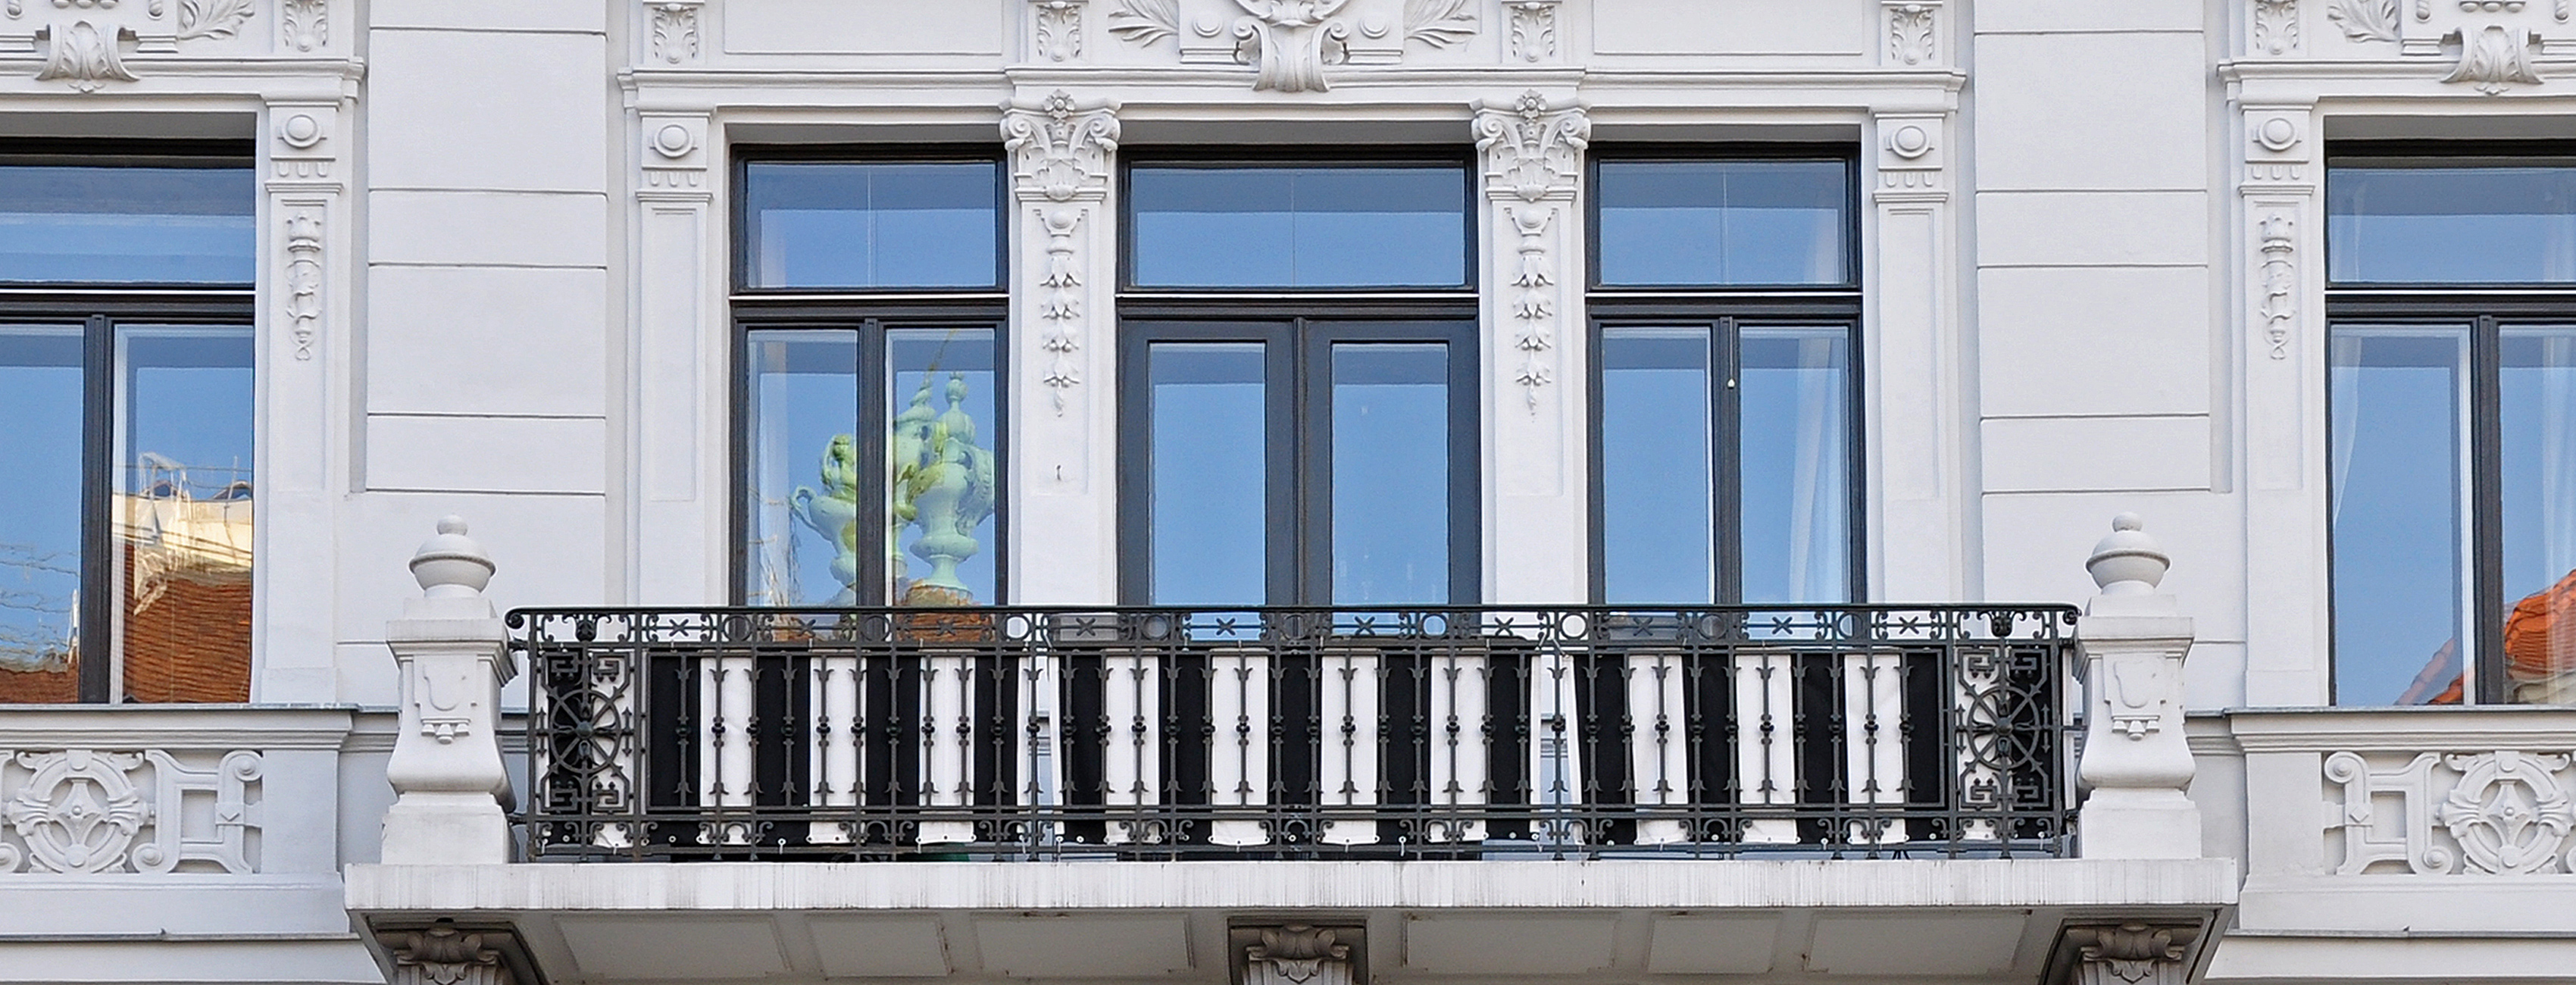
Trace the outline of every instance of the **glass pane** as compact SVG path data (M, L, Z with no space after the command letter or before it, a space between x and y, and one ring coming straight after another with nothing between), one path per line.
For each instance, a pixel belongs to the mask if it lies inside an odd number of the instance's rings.
M889 521L888 598L905 605L961 605L997 603L996 568L1000 462L993 449L1000 423L995 411L995 333L979 329L905 329L888 331Z
M2505 622L2503 640L2509 700L2525 703L2576 705L2576 327L2504 328L2501 351L2501 404Z
M1846 236L1850 227L1848 166L1841 161L1606 161L1599 166L1599 278L1604 285L1850 284Z
M1157 604L1200 605L1260 604L1267 601L1267 482L1265 346L1260 343L1154 343L1148 353L1151 392L1151 601Z
M1850 432L1848 331L1840 327L1750 328L1742 330L1740 391L1742 587L1745 602L1850 602L1852 581L1850 550Z
M1173 167L1136 167L1130 173L1134 284L1151 287L1454 287L1466 284L1466 174L1458 167Z
M1449 523L1449 401L1447 347L1441 344L1345 344L1331 347L1332 397L1332 600L1334 604L1443 604L1451 601Z
M121 471L112 510L119 555L120 692L125 700L147 702L240 702L249 700L253 561L254 335L249 327L131 327L118 328L119 380L116 457Z
M2465 575L2463 454L2466 446L2463 407L2468 340L2466 328L2336 326L2330 347L2331 465L2335 692L2337 703L2355 705L2460 703L2469 684L2468 586Z
M0 282L251 283L254 279L255 176L250 168L101 167L89 166L0 166Z
M2329 175L2328 255L2331 279L2338 282L2576 282L2576 167L2337 167Z
M747 554L745 598L752 605L849 605L858 602L859 550L874 548L877 538L860 530L859 508L863 464L857 443L859 395L858 332L838 330L749 332L747 484L753 498L746 519Z
M1617 327L1603 329L1601 401L1602 536L1604 600L1611 603L1707 603L1715 601L1713 436L1710 400L1710 338L1706 327Z
M756 163L746 166L746 215L750 286L768 288L838 287L987 288L998 284L998 173L994 162L957 163Z
M0 326L0 420L0 474L10 478L0 485L0 704L67 702L78 700L77 604L79 595L83 377L82 329L77 326Z

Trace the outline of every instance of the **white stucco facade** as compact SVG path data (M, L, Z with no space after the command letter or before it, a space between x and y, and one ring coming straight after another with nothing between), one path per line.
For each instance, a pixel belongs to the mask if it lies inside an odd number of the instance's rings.
M1298 924L1357 928L1366 948L1326 972L1401 982L2539 982L2576 978L2576 709L2332 707L2324 168L2332 141L2576 140L2576 24L2558 3L2339 0L175 0L10 0L0 15L0 138L248 140L257 150L257 544L250 704L0 707L0 951L0 982L1305 981L1243 957L1247 927ZM1594 397L1587 309L1587 147L1844 146L1855 161L1863 602L2100 603L2085 561L2116 513L2141 514L2172 570L2083 620L2094 658L2169 665L2116 740L2100 671L2090 675L2095 788L2172 793L2127 742L2189 750L2188 799L2154 800L2062 858L1329 862L543 862L443 856L444 821L384 865L397 745L424 743L425 660L510 663L476 606L710 607L736 603L738 146L986 147L1005 164L1008 602L1107 607L1120 598L1120 155L1135 148L1447 147L1474 163L1481 603L1535 606L1592 602ZM33 848L64 770L139 790L139 848L101 867ZM529 798L525 675L464 716L463 744L500 754L516 791L496 799L432 756L421 791L514 811ZM427 599L405 564L446 515L462 516L498 571L482 586ZM1302 5L1340 33L1333 58L1238 44L1237 25L1293 26ZM444 917L487 937L493 960L440 959L405 937ZM2103 930L2130 923L2176 935L2129 959ZM111 39L118 57L56 66L81 30ZM2515 40L2503 69L2473 58L2489 29Z

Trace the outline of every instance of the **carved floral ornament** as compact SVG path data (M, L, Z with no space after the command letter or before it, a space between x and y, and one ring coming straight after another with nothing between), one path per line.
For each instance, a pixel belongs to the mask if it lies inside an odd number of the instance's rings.
M2576 778L2568 775L2576 757L2567 751L2502 750L2482 753L2420 753L2401 767L2377 768L2356 752L2336 752L2324 760L2324 779L2340 788L2339 809L2327 827L2341 836L2339 857L2329 857L2340 875L2387 871L2426 874L2529 875L2576 872L2576 847L2569 844L2576 829Z
M1513 322L1512 344L1520 356L1519 365L1508 370L1512 382L1522 386L1528 410L1538 412L1541 390L1555 382L1553 319L1558 310L1560 252L1556 247L1560 208L1572 199L1590 134L1590 120L1581 106L1552 107L1544 95L1533 89L1509 104L1479 104L1473 126L1485 170L1488 197L1504 203L1503 215L1518 258L1507 279L1511 289L1505 308Z
M178 755L160 750L116 751L66 750L0 752L0 843L0 874L28 871L74 874L121 872L172 872L185 863L203 863L226 873L251 873L246 832L257 827L255 793L265 768L261 755L246 750L212 755L212 768L193 768ZM191 812L192 799L206 806Z
M1059 89L1037 103L1006 103L1001 130L1012 163L1016 195L1032 209L1037 228L1045 234L1047 255L1036 310L1043 323L1038 337L1049 362L1039 378L1050 389L1052 409L1061 417L1068 409L1068 392L1083 381L1077 358L1085 330L1085 258L1083 229L1092 219L1093 204L1106 199L1111 161L1121 134L1114 101L1084 102Z
M2440 82L2464 85L2489 95L2501 95L2514 87L2544 84L2535 64L2546 45L2571 43L2576 38L2551 36L2569 27L2576 8L2574 0L2313 0L2323 6L2326 17L2351 45L2395 44L2399 57L2446 60L2451 66ZM2299 27L2303 0L2251 0L2252 52L2259 56L2282 56L2302 50Z
M0 37L14 36L40 52L43 61L35 77L38 81L62 81L79 92L96 92L112 83L138 80L125 63L128 53L175 54L181 41L235 38L255 14L256 0L7 0L0 4ZM295 22L285 41L291 47L309 39L316 47L328 39L323 0L280 0Z
M1128 43L1146 47L1172 39L1184 63L1234 63L1255 69L1253 89L1289 92L1329 90L1328 67L1350 64L1393 64L1401 61L1408 44L1437 49L1458 47L1483 29L1478 0L1203 0L1108 0L1107 30ZM1511 0L1509 15L1522 30L1524 59L1534 61L1547 56L1525 52L1554 48L1554 3L1541 0Z

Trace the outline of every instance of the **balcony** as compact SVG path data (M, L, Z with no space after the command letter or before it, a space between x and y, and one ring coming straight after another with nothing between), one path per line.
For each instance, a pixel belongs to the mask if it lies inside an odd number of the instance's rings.
M963 985L1039 980L1306 982L1328 966L1332 981L1889 980L2065 982L2133 972L2178 985L2201 969L2235 902L2235 864L2202 855L2178 685L2192 626L2155 587L2163 555L2125 518L2091 565L2104 592L2083 611L2056 605L1300 608L523 609L500 618L480 591L493 568L454 520L414 560L424 590L386 630L405 688L380 863L347 869L348 905L397 955L465 934L565 981L932 979ZM498 727L502 685L523 664L529 677L525 778L516 786Z
M520 610L508 622L531 673L529 853L540 859L1415 859L1685 857L2042 857L2072 855L2073 607L2034 605L1636 608L1194 609Z

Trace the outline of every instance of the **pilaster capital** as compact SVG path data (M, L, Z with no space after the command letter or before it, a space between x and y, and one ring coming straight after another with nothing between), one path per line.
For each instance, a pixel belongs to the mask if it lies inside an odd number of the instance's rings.
M707 146L712 123L709 113L644 112L638 116L641 145L642 188L644 197L671 197L699 200L706 198L705 175L712 158Z
M1012 161L1014 193L1020 201L1101 201L1107 197L1112 163L1120 135L1119 104L1111 100L1081 101L1060 89L1034 102L1015 99L1003 105L1002 136Z
M1234 985L1361 985L1366 981L1364 951L1365 929L1357 926L1317 926L1293 923L1269 926L1236 926L1230 932Z
M1589 143L1592 124L1584 107L1576 102L1556 106L1542 93L1532 88L1510 102L1480 101L1474 105L1473 133L1485 171L1488 197L1498 201L1513 199L1533 203L1545 200L1573 200L1580 181L1583 155Z
M542 980L515 929L505 923L460 925L451 917L423 923L380 924L372 928L377 939L393 962L392 985L534 985Z
M2185 985L2189 980L2192 946L2203 934L2198 923L2134 920L2117 923L2070 926L2061 931L2058 960L2052 962L2051 985Z

